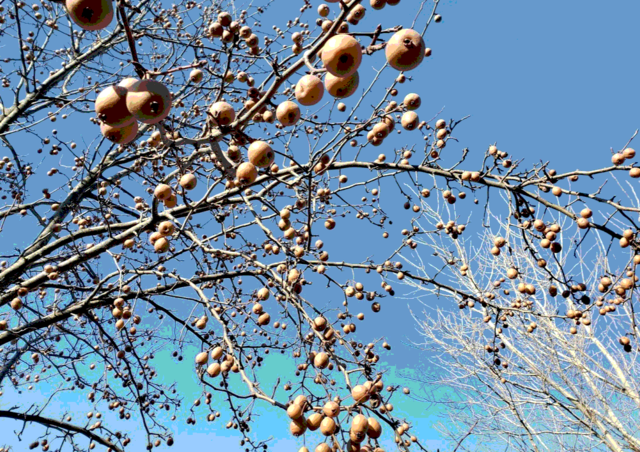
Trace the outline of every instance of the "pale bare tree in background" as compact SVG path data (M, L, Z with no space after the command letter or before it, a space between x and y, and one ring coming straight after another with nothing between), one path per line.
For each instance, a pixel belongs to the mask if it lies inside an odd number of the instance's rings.
M545 195L554 187L550 184L533 184L513 178L503 181L514 187L494 191L482 219L471 216L463 224L482 224L486 227L467 236L447 222L458 216L447 204L423 205L427 213L419 225L422 231L441 230L440 234L429 233L417 240L441 259L440 266L412 259L414 275L438 275L441 281L450 280L445 286L435 287L406 279L424 301L424 311L413 309L424 341L415 346L430 353L432 367L418 376L406 375L424 383L422 398L444 410L446 420L438 426L459 450L584 451L605 450L616 451L640 451L640 366L638 362L638 300L636 268L640 257L633 245L640 206L632 182L605 168L588 174L575 172L557 177L560 181L590 175L588 185L600 188L590 193L574 189L554 190L558 197ZM459 306L454 310L435 306L434 296L454 299ZM604 180L615 186L606 190Z

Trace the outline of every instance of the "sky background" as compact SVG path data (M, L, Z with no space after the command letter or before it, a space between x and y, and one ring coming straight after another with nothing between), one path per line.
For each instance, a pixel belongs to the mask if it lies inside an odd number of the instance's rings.
M552 167L560 170L591 169L608 164L611 148L620 149L640 125L640 101L637 21L640 16L640 3L636 0L613 0L605 3L591 0L531 1L517 0L455 1L441 0L439 8L443 21L430 27L425 38L434 55L409 74L415 81L401 88L401 96L412 91L422 95L421 119L427 119L444 109L442 117L457 119L471 115L455 132L460 143L448 145L471 149L470 163L478 160L488 145L497 142L500 149L509 152L514 159L526 159L529 163L552 160ZM428 358L419 354L409 344L420 339L408 309L421 310L416 301L402 296L405 290L397 286L398 295L389 310L384 304L385 335L393 345L392 353L384 357L391 374L415 371ZM238 437L223 430L223 417L213 423L199 422L193 427L177 422L174 427L177 448L184 450L193 447L214 445L224 450L239 450ZM413 422L413 429L429 448L448 447L433 427L443 413L443 408L408 400L396 407ZM275 437L270 450L295 451L302 443L289 437L286 416L262 406L262 418L256 427L258 435ZM160 373L172 378L178 375L186 409L200 394L190 359L179 365L167 355L156 361ZM367 23L389 26L410 23L419 1L403 0L397 8L386 7L382 12L367 10ZM86 410L86 403L76 393L62 396L56 407L60 412ZM273 359L265 374L265 385L279 376L287 358ZM19 399L22 406L31 398L36 401L48 393L45 385ZM0 439L18 451L26 450L26 444L9 435ZM379 54L375 60L365 60L360 73L372 66L379 68L382 60ZM0 431L20 429L20 424L2 420ZM5 409L17 401L13 396L0 398L0 408ZM346 238L333 240L332 247L351 246ZM379 237L379 231L364 231L364 241ZM374 322L362 327L364 337L380 324ZM415 394L420 389L396 376L395 383L411 385ZM19 245L30 237L16 236L14 242ZM372 255L371 248L356 250L364 255ZM313 12L320 2L312 0ZM426 10L419 23L424 24Z

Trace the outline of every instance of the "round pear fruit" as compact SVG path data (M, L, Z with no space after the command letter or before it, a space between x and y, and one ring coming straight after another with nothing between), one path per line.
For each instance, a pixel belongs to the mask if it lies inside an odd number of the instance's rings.
M146 124L155 124L161 121L167 117L171 108L171 94L167 87L162 83L158 81L149 79L145 79L137 82L130 87L126 98L127 108L137 120Z
M342 34L334 36L327 41L322 49L322 61L328 73L338 77L348 77L354 74L359 68L362 58L362 52L360 43L350 35Z
M416 68L420 64L424 58L425 52L425 44L421 34L411 29L404 29L395 33L388 41L385 49L385 53L387 61L394 69L401 71L409 71Z
M251 163L257 167L266 168L270 166L274 160L275 155L272 149L269 144L263 141L255 140L249 147L247 153L250 164Z
M100 92L95 101L95 110L98 118L104 123L113 127L122 127L128 125L135 120L133 116L127 108L127 104L126 99L128 90L121 86L115 85L107 88Z
M123 127L119 128L110 126L104 123L101 123L100 128L102 135L109 140L117 144L127 144L131 142L136 138L138 131L138 124L135 120L132 123Z
M359 83L359 76L357 71L349 77L337 77L329 73L326 74L325 79L325 86L330 95L336 98L345 98L350 96L357 90Z
M90 31L97 31L105 28L110 24L114 17L114 9L111 0L66 0L65 6L70 17L80 28Z
M277 107L276 112L276 117L280 123L284 126L291 126L296 124L300 118L300 110L298 106L295 102L289 101L284 101Z
M305 75L296 83L295 94L296 99L301 105L310 106L317 104L322 98L324 94L324 87L320 78L314 75Z

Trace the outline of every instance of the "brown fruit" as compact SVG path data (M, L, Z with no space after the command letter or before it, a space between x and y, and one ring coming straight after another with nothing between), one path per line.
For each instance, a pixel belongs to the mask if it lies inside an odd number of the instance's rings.
M190 173L183 175L180 179L179 183L181 187L182 187L186 190L191 190L195 188L197 184L197 179L195 175L191 173Z
M291 421L290 426L290 431L292 435L296 437L300 436L306 432L307 426L304 418L300 418L302 419L296 419Z
M166 184L160 184L155 188L154 192L154 196L159 200L162 201L166 200L170 198L172 194L172 190L170 186Z
M167 87L162 83L155 80L145 79L137 82L130 87L127 96L127 108L138 121L148 124L155 124L167 117L171 109L171 94Z
M287 414L292 420L299 419L303 414L303 406L293 403L287 408Z
M368 419L368 425L367 434L370 438L375 439L379 438L381 436L382 430L381 424L374 418L370 417Z
M160 237L162 238L157 239L153 245L156 252L159 253L163 253L167 251L168 251L170 244L169 240L164 237Z
M170 221L167 221L169 220L161 222L158 226L158 232L164 236L168 236L173 234L175 232L175 228L174 224Z
M307 426L310 431L314 431L318 429L319 428L324 417L321 413L313 413L308 417L307 422Z
M359 75L357 71L349 77L337 77L329 73L326 74L325 79L325 86L330 95L337 98L345 98L350 96L357 90L359 83Z
M410 93L405 96L403 103L408 110L414 110L418 109L421 105L421 99L419 95L415 93Z
M355 402L365 402L369 397L368 390L362 385L357 385L352 388L351 394Z
M226 126L232 123L235 119L235 113L234 109L231 105L224 101L220 101L215 103L210 107L209 112L216 126Z
M219 363L213 363L208 366L206 370L207 374L211 377L215 377L219 375L221 372L221 367Z
M362 414L358 414L353 418L350 429L352 433L362 434L362 438L357 442L361 442L364 438L364 435L367 431L369 427L368 418Z
M325 415L331 417L337 417L340 412L340 406L337 402L333 401L328 401L330 402L325 403L322 410Z
M348 77L356 72L361 64L362 56L362 52L360 44L356 39L349 35L341 34L334 36L327 41L322 49L322 61L328 73L340 77Z
M314 75L305 75L296 83L295 94L296 99L301 105L310 106L317 104L322 98L324 94L324 87L320 78Z
M297 104L291 101L284 101L277 107L276 112L276 117L280 123L284 126L288 126L295 125L300 118L300 110Z
M419 33L411 29L404 29L395 33L388 41L385 49L385 53L387 61L394 69L402 71L408 71L416 68L422 61L424 57L425 45L423 38Z
M247 153L250 164L251 163L257 167L264 168L269 167L274 160L275 155L272 149L269 144L263 141L257 140L252 143L249 147Z
M332 452L332 448L327 443L323 442L321 443L319 443L314 450L314 452Z
M407 111L402 115L401 119L401 123L402 127L406 130L415 130L419 123L419 117L415 111Z
M204 351L199 353L198 353L195 358L195 360L196 364L201 365L203 365L207 363L208 359L208 352Z
M104 123L113 127L123 127L130 124L135 120L133 116L127 109L126 98L128 90L121 86L115 85L105 88L97 97L95 103L95 109L97 117Z
M177 204L177 199L176 195L172 193L169 197L163 201L164 206L167 208L172 208L176 206Z
M85 30L94 31L104 29L110 24L114 17L114 9L111 0L66 0L65 6L70 17L79 27Z
M253 183L257 179L258 173L256 166L250 162L244 162L238 166L236 171L236 175L238 182L242 185Z
M139 79L132 77L128 77L122 80L121 80L118 86L126 88L128 90L138 82L139 82Z
M320 426L320 430L323 435L328 436L332 435L335 432L336 428L336 424L332 417L325 417L322 421Z
M328 366L329 362L329 356L324 352L319 352L314 358L314 366L319 369L324 369Z
M131 142L136 138L138 131L138 124L135 120L132 123L121 128L113 127L103 123L100 125L100 129L103 136L109 140L117 144L127 144Z
M270 322L270 316L268 313L264 312L259 316L257 321L258 325L263 326L265 326L269 324Z
M197 84L201 82L204 74L202 70L195 68L197 69L193 69L190 73L189 78L192 82Z

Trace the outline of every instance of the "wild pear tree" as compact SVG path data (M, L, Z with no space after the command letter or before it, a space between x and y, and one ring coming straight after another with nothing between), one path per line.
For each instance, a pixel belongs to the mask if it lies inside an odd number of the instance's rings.
M417 245L409 238L390 254L354 261L350 248L330 244L359 238L350 225L371 229L384 241L391 221L383 202L384 187L407 185L428 194L417 174L458 178L441 167L444 150L458 122L429 114L429 121L420 120L421 95L411 88L411 74L430 54L423 37L432 23L440 21L436 2L413 4L397 0L331 1L318 5L281 0L241 5L234 1L194 2L75 0L33 3L13 0L0 6L1 37L3 44L0 136L5 154L0 163L2 259L0 267L0 419L24 422L17 434L31 449L124 451L141 434L148 450L174 445L175 423L216 422L217 428L236 430L243 450L268 449L269 441L252 434L255 406L267 406L290 417L289 434L300 438L301 450L377 451L385 437L400 449L425 449L408 421L395 415L392 400L399 388L379 365L380 354L390 347L382 335L360 337L355 325L364 319L363 302L374 316L394 293L394 280L404 277L398 254ZM188 360L202 390L186 418L175 415L185 403L174 383L184 375L159 373L155 356L169 350L174 361ZM259 378L277 353L295 362L295 370L269 388ZM56 411L57 396L70 392L81 395L93 409L85 417ZM419 216L419 208L402 187L386 201ZM406 8L407 23L387 24L382 10ZM35 404L27 403L18 395L37 390L44 397ZM381 289L363 285L368 273L380 280ZM210 406L213 396L225 400L226 409ZM28 426L42 426L30 440Z

